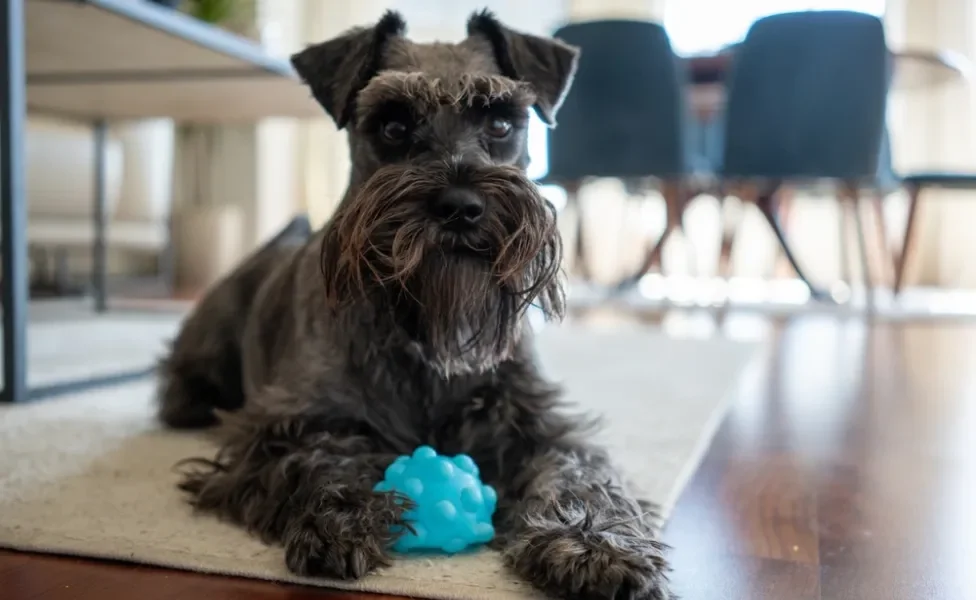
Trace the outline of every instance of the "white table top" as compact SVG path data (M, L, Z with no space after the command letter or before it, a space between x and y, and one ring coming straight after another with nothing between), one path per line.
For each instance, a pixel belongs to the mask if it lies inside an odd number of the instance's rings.
M286 59L271 56L257 43L209 25L171 9L140 0L27 0L25 4L26 36L27 105L30 111L84 119L131 119L165 117L192 122L231 122L278 116L303 118L323 116L324 112L311 97L309 89L300 82Z

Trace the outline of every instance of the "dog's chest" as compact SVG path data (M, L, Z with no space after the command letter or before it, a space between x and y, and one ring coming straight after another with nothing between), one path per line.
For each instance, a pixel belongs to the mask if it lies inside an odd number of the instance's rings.
M463 445L461 438L465 433L464 423L478 414L485 406L484 389L489 380L483 376L454 377L447 381L428 372L407 369L383 374L376 374L366 392L365 405L371 427L377 435L383 438L394 451L402 453L409 452L418 445L428 444L444 452L460 452Z

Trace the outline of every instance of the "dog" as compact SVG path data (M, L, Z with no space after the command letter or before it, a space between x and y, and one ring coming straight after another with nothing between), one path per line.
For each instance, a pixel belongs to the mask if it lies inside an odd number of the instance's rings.
M160 366L159 418L172 428L222 426L217 456L185 460L180 486L194 507L243 527L270 544L282 545L287 568L299 575L354 579L390 564L394 531L403 531L409 500L371 489L396 457L426 443L444 454L469 453L498 494L495 547L512 570L554 597L588 599L670 599L666 547L656 538L659 523L653 506L634 497L602 449L590 443L593 421L564 407L558 387L544 379L534 356L526 311L533 305L552 320L563 316L565 305L555 210L526 176L528 118L532 110L551 127L576 70L580 50L560 41L516 32L485 11L470 16L465 40L455 44L411 42L401 15L390 11L371 27L359 27L293 55L294 69L339 128L347 129L352 161L349 187L331 219L317 232L300 218L214 286L190 313Z

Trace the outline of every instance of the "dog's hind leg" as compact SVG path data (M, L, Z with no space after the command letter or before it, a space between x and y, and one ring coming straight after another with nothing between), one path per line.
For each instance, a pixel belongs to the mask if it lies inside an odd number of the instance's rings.
M244 401L241 366L237 328L232 310L209 296L184 324L169 354L159 364L158 417L164 424L176 428L194 428L211 426L217 422L213 409L232 410L240 408Z
M231 411L241 408L245 400L242 377L241 339L252 303L260 287L277 266L288 260L313 234L307 217L299 216L294 219L280 232L255 252L207 293L184 323L168 354L159 364L158 417L170 427L183 428L207 427L216 423L215 409Z

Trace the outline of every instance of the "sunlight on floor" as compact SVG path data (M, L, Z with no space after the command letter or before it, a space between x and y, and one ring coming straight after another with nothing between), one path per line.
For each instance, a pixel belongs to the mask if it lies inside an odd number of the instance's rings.
M829 287L830 302L814 302L807 287L798 279L768 279L744 277L734 277L727 280L716 277L693 277L685 275L663 276L654 272L642 278L635 289L614 296L607 288L576 282L571 286L570 304L575 307L613 306L618 309L643 311L668 310L743 311L783 317L805 314L830 314L854 316L870 314L872 318L896 320L927 319L955 319L976 317L976 290L951 290L919 287L905 290L896 298L889 289L875 288L869 298L863 286L837 282Z

